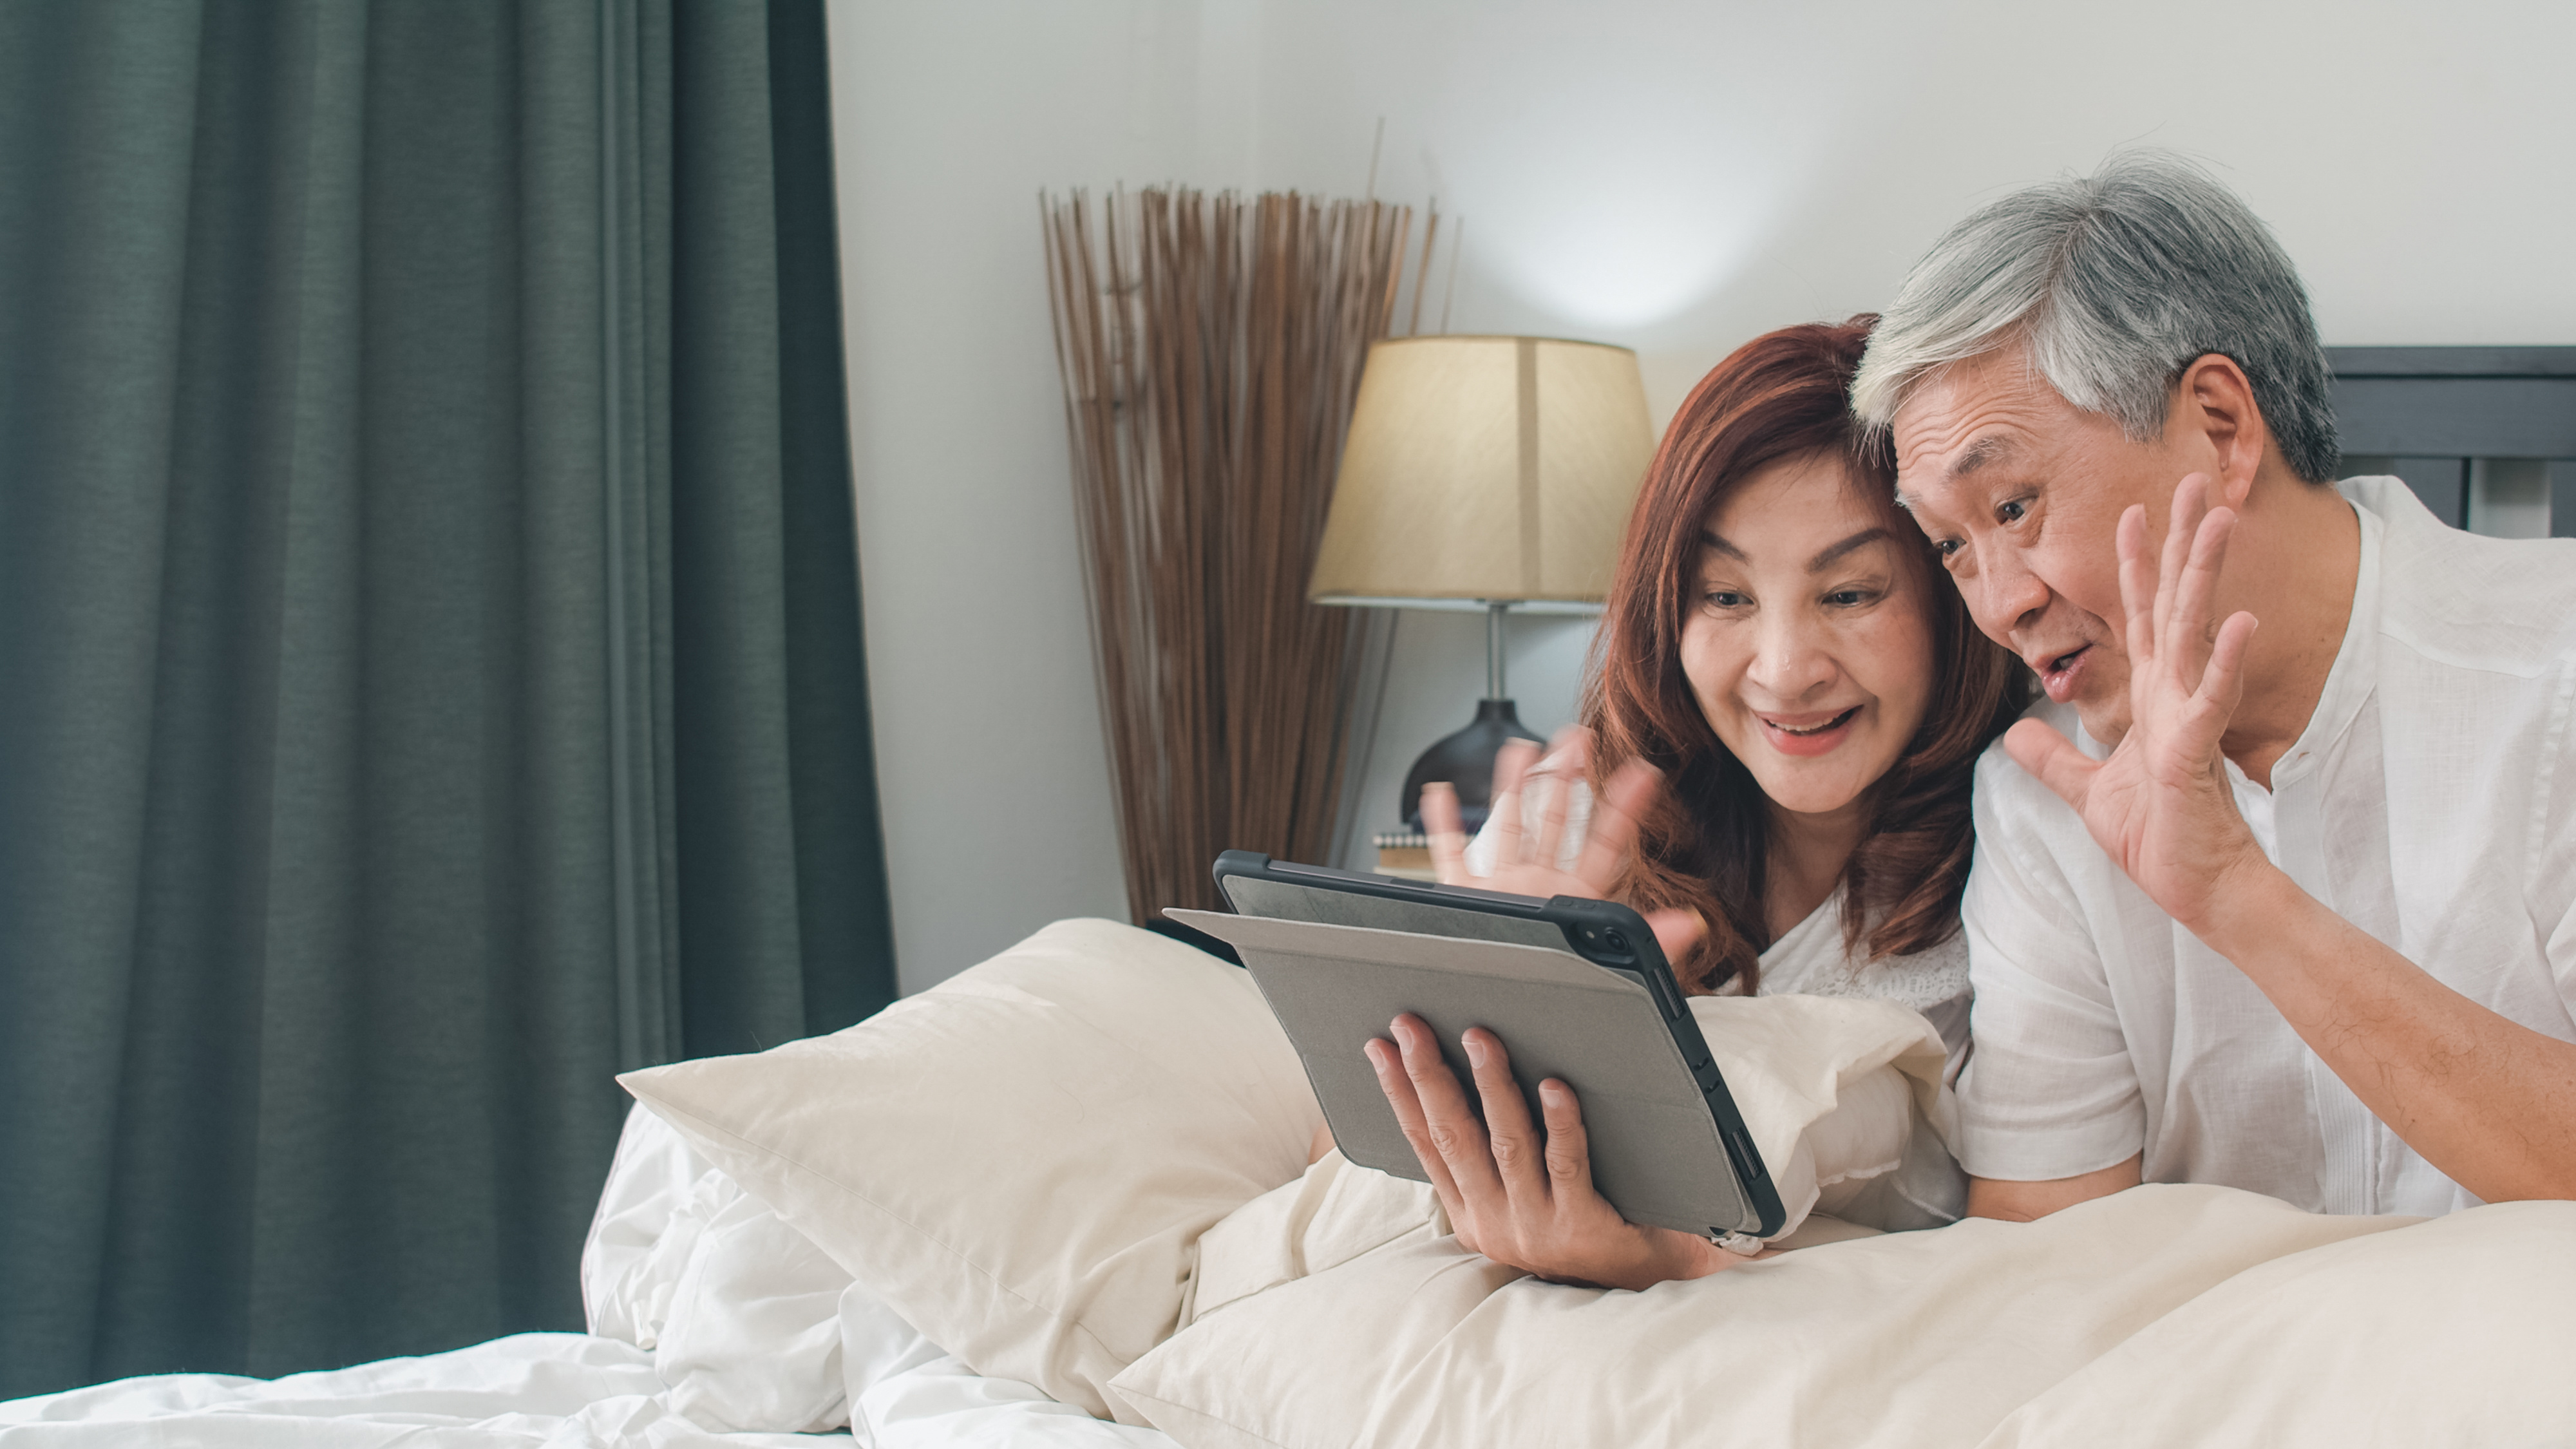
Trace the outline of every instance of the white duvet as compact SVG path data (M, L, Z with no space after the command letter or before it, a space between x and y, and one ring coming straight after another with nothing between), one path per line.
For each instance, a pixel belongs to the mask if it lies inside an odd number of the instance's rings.
M153 1444L231 1449L776 1449L854 1442L878 1449L1174 1449L1162 1433L1099 1421L1022 1383L979 1376L918 1334L757 1201L697 1159L657 1117L632 1113L584 1252L583 1287L591 1334L527 1333L445 1353L266 1380L199 1374L142 1377L0 1404L0 1449L84 1449Z

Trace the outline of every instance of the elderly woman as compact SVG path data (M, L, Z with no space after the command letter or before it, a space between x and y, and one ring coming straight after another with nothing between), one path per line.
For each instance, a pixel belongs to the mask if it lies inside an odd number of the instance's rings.
M1617 898L1646 913L1688 991L1794 991L1879 996L1919 1008L1936 1024L1956 1063L1966 1049L1967 975L1957 913L1971 854L1969 779L1980 752L2020 711L2025 691L2010 658L1978 635L1920 531L1895 508L1893 472L1884 449L1866 446L1846 399L1872 320L1788 328L1750 342L1707 375L1677 413L1644 479L1613 584L1582 726L1533 773L1525 745L1497 762L1497 809L1471 850L1460 833L1454 795L1436 786L1423 800L1442 880L1532 894ZM1480 1123L1426 1026L1407 1015L1368 1048L1372 1063L1463 1244L1542 1276L1628 1288L1715 1271L1737 1259L1696 1236L1626 1223L1589 1185L1578 1104L1561 1081L1541 1085L1545 1151L1497 1038L1475 1029L1462 1042L1484 1106ZM1946 1188L1931 1220L1956 1216L1956 1169L1941 1161Z

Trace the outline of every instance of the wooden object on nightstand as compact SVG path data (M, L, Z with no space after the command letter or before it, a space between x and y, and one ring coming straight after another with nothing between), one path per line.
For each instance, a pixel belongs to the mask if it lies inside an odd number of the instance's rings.
M1373 843L1377 853L1376 873L1411 880L1436 881L1426 834L1422 832L1399 830L1374 834Z

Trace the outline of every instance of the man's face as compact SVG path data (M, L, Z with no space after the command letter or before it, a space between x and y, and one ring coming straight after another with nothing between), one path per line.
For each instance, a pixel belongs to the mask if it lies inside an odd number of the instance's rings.
M2122 630L2114 529L2128 505L2146 504L2151 546L2159 546L2180 469L2167 442L2133 443L2108 416L2084 412L2065 401L2014 347L1952 366L1917 387L1893 420L1900 500L1936 547L1979 628L2026 661L2052 701L2073 702L2089 734L2109 742L2122 737L2129 721L2129 667Z

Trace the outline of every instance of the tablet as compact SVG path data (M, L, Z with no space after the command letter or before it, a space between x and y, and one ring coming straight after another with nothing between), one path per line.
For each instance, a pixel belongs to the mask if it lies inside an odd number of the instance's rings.
M1165 914L1233 945L1298 1052L1342 1152L1354 1162L1414 1180L1427 1180L1362 1051L1406 1010L1428 1023L1475 1101L1457 1042L1467 1027L1483 1025L1501 1038L1537 1122L1537 1083L1553 1076L1573 1088L1583 1113L1595 1186L1629 1221L1714 1237L1776 1234L1785 1218L1776 1189L1650 930L1635 912L1618 903L1562 896L1546 900L1277 862L1255 853L1228 851L1215 864L1216 881L1237 914L1174 910Z

